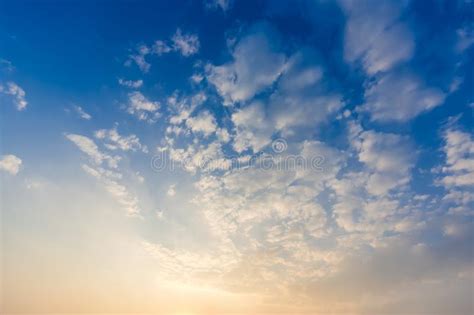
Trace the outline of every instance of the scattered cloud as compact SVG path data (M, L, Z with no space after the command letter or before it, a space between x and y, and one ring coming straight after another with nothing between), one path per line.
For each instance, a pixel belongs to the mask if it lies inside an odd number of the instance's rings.
M150 48L145 45L141 45L139 46L138 46L135 53L130 55L129 54L129 58L125 63L126 66L130 66L133 62L137 65L142 72L146 73L150 70L151 66L151 64L146 61L146 56L150 54Z
M136 151L138 150L147 153L148 151L147 147L141 144L139 139L136 135L132 134L128 136L123 136L118 133L117 126L113 127L115 128L109 129L101 129L95 132L95 137L104 141L106 147L110 150Z
M172 51L172 47L170 46L165 42L161 40L156 40L152 47L152 49L153 53L159 56L168 53Z
M168 189L166 194L171 197L175 196L176 192L176 186L177 185L173 184L171 185L170 185Z
M244 102L250 99L256 94L273 84L281 74L285 66L285 55L275 50L269 39L269 35L262 31L257 31L246 36L239 40L235 47L231 50L232 60L231 62L218 66L210 64L206 65L206 79L213 85L224 100L224 105L230 105L236 102Z
M233 145L234 150L240 153L250 148L255 152L257 152L270 143L274 129L271 123L266 116L264 106L261 102L254 102L251 104L238 110L232 114L232 122L234 123L236 134Z
M89 157L94 164L100 165L105 161L109 167L113 168L117 168L120 160L120 156L112 156L100 151L96 143L91 139L85 136L80 135L76 134L65 134L66 138L72 142L83 152Z
M378 80L368 87L365 92L366 102L359 110L370 112L372 120L383 121L407 121L415 117L421 113L428 111L440 105L444 102L446 95L443 91L425 86L420 79L413 74L392 72L382 76Z
M406 24L400 21L400 19L404 4L403 2L380 1L340 1L347 18L345 29L344 58L349 62L360 62L367 73L372 75L378 72L390 70L397 65L405 61L410 60L414 53L414 37Z
M0 84L0 93L4 93L4 94L12 96L17 109L18 110L20 111L26 109L28 103L25 98L26 94L24 90L14 82L8 82L4 85Z
M200 46L199 37L195 34L183 33L179 27L169 41L157 40L151 45L141 44L135 49L134 53L130 54L128 58L125 62L125 66L131 66L133 62L138 66L141 71L145 73L149 72L151 65L145 58L150 55L161 56L173 52L179 52L182 56L187 57L194 55L199 51Z
M22 160L18 157L14 155L10 154L8 155L2 155L0 159L0 170L15 175L18 173L22 164Z
M416 151L408 138L399 135L387 133L382 133L371 131L363 131L352 138L352 144L356 149L358 153L358 159L368 167L370 172L367 183L367 191L374 195L385 195L392 189L406 184L410 181L411 171L414 165L416 155Z
M355 64L361 64L368 75L365 94L366 103L360 108L364 111L370 113L372 121L407 121L442 104L446 96L442 89L427 87L420 76L400 68L413 58L415 51L415 42L414 35L402 18L406 6L406 2L378 1L363 1L357 2L341 0L340 4L347 17L347 21L345 29L344 57L347 62Z
M176 32L173 36L171 40L173 44L173 50L180 52L183 56L187 57L196 54L199 50L200 43L197 35L191 34L183 34L179 27Z
M120 85L130 88L136 89L140 88L143 84L143 80L135 80L137 81L130 80L126 80L119 78L118 81Z
M91 115L86 112L85 111L81 106L77 106L77 105L73 107L75 111L81 119L88 120L89 120L93 117Z
M214 116L208 111L201 111L197 116L191 117L186 120L186 126L190 128L193 132L197 133L201 133L205 136L208 136L214 133L217 129L217 125Z
M440 182L448 188L455 187L474 186L474 141L471 134L458 130L453 127L446 129L443 136L445 143L443 150L446 157L446 165L441 169L444 174Z
M153 122L160 117L160 113L158 111L160 107L160 103L156 101L151 101L148 99L141 93L137 91L135 91L128 94L129 102L127 111L131 114L137 116L139 120L144 120L149 122Z

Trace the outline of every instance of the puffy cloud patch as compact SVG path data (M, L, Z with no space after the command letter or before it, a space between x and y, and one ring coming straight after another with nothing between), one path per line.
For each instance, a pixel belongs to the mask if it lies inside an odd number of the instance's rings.
M197 35L191 34L183 34L179 27L176 32L173 36L171 40L173 44L173 49L180 52L183 56L187 57L195 54L198 52L200 44Z
M150 122L154 122L160 117L160 113L158 111L160 107L160 103L156 101L151 101L147 98L141 93L137 91L135 91L128 94L128 106L127 111L132 114L138 117L138 119L143 120Z
M356 1L344 0L340 2L343 9L347 16L345 31L344 58L349 62L360 62L368 74L374 74L381 71L386 71L401 63L410 59L413 55L415 46L413 35L405 24L400 21L400 17L403 7L403 2L381 1Z
M186 126L190 128L193 132L197 133L201 133L205 136L208 136L214 133L217 129L217 125L214 116L208 111L201 111L197 116L191 117L186 120Z
M236 130L236 134L233 145L234 149L238 152L242 152L249 148L256 152L260 151L264 147L270 143L272 134L274 129L267 117L264 106L261 102L255 102L247 106L238 110L232 114L232 121L234 124Z
M20 111L26 109L28 103L26 100L26 94L24 90L18 85L14 82L8 82L4 85L0 84L0 93L4 93L4 94L12 96L17 109L18 110Z
M290 132L292 128L314 126L326 120L330 114L337 112L343 106L342 97L336 92L330 90L325 79L325 70L318 61L320 59L315 51L308 49L302 49L290 57L278 83L276 91L271 95L269 107L270 118L276 129L285 132Z
M0 161L0 170L15 175L18 173L22 164L22 160L18 157L14 155L10 154L9 155L5 155L1 156Z
M368 179L367 186L368 192L374 195L382 195L386 194L392 189L408 183L411 176L411 170L414 165L416 153L409 139L400 135L370 131L363 131L352 138L352 144L356 149L358 153L358 159L368 167L371 173Z
M446 164L441 171L446 174L440 181L447 187L474 186L474 141L471 134L451 128L444 133L445 146L444 144L443 150L446 156Z
M263 31L260 31L250 34L240 39L231 52L232 58L231 62L218 66L210 64L206 67L207 72L206 75L207 80L213 85L224 100L224 104L230 105L236 102L244 102L250 99L255 95L271 85L276 81L282 72L285 66L285 55L275 50L270 40L270 35Z
M406 71L401 71L399 66L403 66L413 57L415 49L415 41L412 33L401 19L406 6L405 2L379 1L370 0L357 2L341 0L340 4L347 17L345 32L344 53L345 60L350 63L361 63L365 71L369 76L366 83L365 97L366 101L361 110L370 113L372 121L407 121L442 104L446 96L442 90L435 88L427 87L419 75Z
M95 138L105 141L105 145L108 149L112 150L135 151L140 150L147 154L148 150L147 147L141 144L140 140L137 136L133 134L128 136L123 136L118 133L117 127L108 130L106 129L102 129L95 132Z
M430 110L442 104L446 96L444 92L438 89L427 87L416 75L409 73L404 73L392 72L382 76L375 82L366 89L365 94L366 102L359 110L370 112L372 120L383 121L406 121L411 119L422 113Z
M129 55L129 58L125 63L126 66L129 66L133 63L131 62L135 63L142 72L146 73L150 70L151 66L146 60L146 56L151 53L151 49L145 45L141 45L136 48L136 52L133 54Z

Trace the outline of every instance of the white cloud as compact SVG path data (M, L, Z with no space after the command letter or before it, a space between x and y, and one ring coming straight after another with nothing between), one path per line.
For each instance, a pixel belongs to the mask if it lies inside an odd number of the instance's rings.
M139 139L136 135L132 134L128 136L123 136L118 133L117 127L108 130L106 129L102 129L95 132L95 137L105 141L105 145L108 149L112 150L135 151L140 150L147 154L148 150L147 147L141 144Z
M409 139L400 135L370 131L363 131L352 138L352 144L356 149L358 153L358 159L368 167L370 173L367 184L367 191L374 195L385 195L392 189L399 187L408 183L411 177L410 172L414 164L416 153Z
M200 74L196 73L194 74L190 77L191 82L196 83L194 84L199 84L204 78L204 76Z
M178 125L182 123L188 119L192 114L197 107L202 104L207 100L207 96L204 93L200 92L190 97L185 96L181 98L176 92L168 98L167 103L172 113L169 119L169 122L174 125Z
M374 74L380 71L386 71L401 63L410 59L414 52L414 39L412 34L404 23L399 21L403 4L402 2L378 1L347 1L341 0L341 5L348 18L346 24L345 31L344 58L350 62L361 62L364 68L368 74Z
M156 40L152 48L153 53L159 56L168 53L172 51L172 48L165 42L161 40Z
M216 133L218 140L222 142L222 143L226 143L230 141L231 139L231 137L227 129L223 128L218 128L218 131L217 129Z
M406 121L415 117L421 113L428 111L442 104L446 96L441 90L434 88L426 87L419 78L412 74L408 73L403 73L393 72L382 76L375 81L365 92L366 103L361 108L362 111L370 112L372 120L383 121Z
M270 143L272 134L274 129L270 122L266 116L263 104L259 102L253 102L253 103L234 112L231 119L235 126L236 135L234 139L233 147L235 151L240 152L244 151L250 147L255 153L259 151L264 147Z
M217 131L217 125L214 116L208 111L201 111L197 116L191 117L186 120L186 126L190 128L193 132L197 133L201 133L205 136L208 136Z
M414 36L406 24L400 20L405 6L405 2L377 1L357 1L359 2L341 0L340 3L347 17L345 33L344 54L345 60L351 63L361 63L364 69L369 76L365 93L366 103L360 108L371 114L371 119L378 121L407 121L426 111L430 110L442 104L446 96L444 92L436 88L427 87L419 77L412 73L397 71L397 66L402 65L410 60L414 54L415 46Z
M180 52L183 56L187 57L197 53L199 49L200 44L197 35L191 34L183 34L181 30L178 28L172 38L173 45L173 49Z
M155 101L151 101L148 99L141 93L137 91L135 91L128 94L129 101L128 112L137 116L141 120L145 120L149 122L153 122L161 116L158 111L160 107L160 103Z
M13 175L16 175L19 171L22 164L22 160L18 157L14 155L8 154L10 155L2 155L0 159L0 170L3 171L7 172Z
M7 82L5 86L0 84L0 93L3 93L7 95L11 95L14 99L15 104L18 111L24 110L27 107L28 103L25 98L26 94L24 90L14 82Z
M279 132L285 135L292 135L295 129L313 127L324 121L332 114L337 112L343 105L341 96L334 92L328 92L323 81L324 70L314 62L315 52L307 50L295 53L288 61L278 83L276 85L276 89L270 96L266 106L261 102L255 101L235 111L232 115L232 121L235 126L234 148L238 153L250 148L256 152L270 143L273 134Z
M171 185L170 185L167 191L167 195L171 197L175 196L176 192L176 186L177 185L173 184Z
M151 52L150 48L145 45L140 45L136 50L136 54L129 55L129 58L125 63L126 66L130 66L133 61L137 66L138 66L141 71L145 73L149 71L151 66L148 62L147 62L145 57Z
M205 145L196 141L182 148L177 148L172 145L173 141L168 147L164 149L169 151L169 155L172 161L176 163L180 163L184 170L194 174L198 171L203 172L209 172L218 169L226 169L230 167L229 163L225 158L222 149L222 145L218 140Z
M130 66L133 62L138 66L141 71L145 73L149 72L151 65L146 59L147 56L152 55L161 56L173 52L179 52L182 56L188 57L195 54L199 51L200 45L198 36L194 34L183 34L179 27L169 42L161 40L157 40L150 46L143 44L138 46L133 54L130 54L125 62L125 66ZM137 83L133 83L127 84L125 80L123 85L133 87L129 85L137 85Z
M87 137L81 135L73 134L65 134L66 138L72 142L83 152L87 154L96 165L100 165L104 162L107 162L108 166L112 168L117 168L121 157L115 156L111 156L103 152L101 152L95 142L91 139Z
M295 53L294 55L290 57L278 83L276 91L271 95L269 107L270 119L277 130L288 132L293 128L308 126L314 126L326 120L330 114L334 113L342 107L342 97L335 92L329 90L325 87L324 74L324 70L321 65L317 64L317 53L311 50L307 49Z
M84 111L84 109L80 106L74 106L74 109L81 119L89 120L93 117L91 115Z
M285 55L274 51L267 34L263 32L258 32L246 36L239 41L231 52L233 59L231 62L220 66L210 65L206 66L207 73L206 74L207 80L214 85L218 92L222 97L226 105L249 100L256 94L269 86L277 80L284 68L285 64Z
M133 88L135 89L140 88L143 84L143 80L134 80L136 81L130 80L126 80L119 78L118 81L120 85L125 86L129 88Z
M440 182L448 188L457 187L470 186L474 185L474 141L471 134L452 128L445 130L444 137L445 144L443 150L446 156L446 165L441 169L444 174Z

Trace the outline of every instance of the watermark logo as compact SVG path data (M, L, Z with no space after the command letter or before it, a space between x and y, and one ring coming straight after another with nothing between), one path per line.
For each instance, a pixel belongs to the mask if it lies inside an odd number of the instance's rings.
M288 146L286 140L280 138L273 141L271 146L273 151L276 153L282 153L287 150Z

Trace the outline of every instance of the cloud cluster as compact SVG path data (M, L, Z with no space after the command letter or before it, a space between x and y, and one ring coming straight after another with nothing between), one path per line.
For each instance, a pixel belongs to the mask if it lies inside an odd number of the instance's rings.
M104 141L105 147L112 151L116 150L131 151L135 151L140 150L147 154L148 150L147 147L141 144L139 139L136 135L132 134L128 136L123 136L119 134L116 126L113 128L108 130L106 129L100 129L95 132L95 137Z
M209 64L206 68L206 75L207 79L217 90L224 100L224 105L230 105L236 102L241 102L249 100L257 93L270 86L279 77L285 66L285 55L274 50L267 35L264 32L258 31L256 33L250 34L239 41L233 49L231 53L233 60L226 64L217 66Z
M443 104L448 97L448 90L427 80L424 73L410 66L417 53L417 38L407 18L408 3L403 2L342 0L337 3L345 20L342 30L342 52L321 52L316 44L293 38L288 41L275 29L264 23L239 29L235 38L228 38L225 62L205 61L195 66L189 89L171 90L166 98L154 102L137 90L144 82L119 79L119 84L135 90L128 91L127 112L146 122L157 122L158 136L155 153L183 166L176 174L167 169L159 176L165 185L160 201L174 208L173 216L154 210L149 225L163 224L159 237L144 235L140 246L156 261L159 278L188 284L208 286L232 293L262 294L268 304L280 306L297 305L294 309L310 312L411 313L443 309L446 314L468 309L469 285L472 281L472 224L470 220L474 203L474 142L471 133L450 125L442 130L440 140L434 136L425 141L441 146L442 162L430 172L420 168L419 156L424 150L409 133L413 119ZM126 154L149 151L136 134L122 135L116 127L96 130L94 139L75 134L65 134L90 160L82 169L99 180L131 216L148 215L127 183L127 173L119 167ZM130 58L145 73L151 68L146 58L176 52L185 57L197 54L201 45L197 36L177 30L170 39L140 46ZM164 223L178 225L192 236L184 241L171 240ZM469 35L461 32L453 50L465 50L470 46ZM309 161L319 157L317 167L299 167L298 161ZM230 2L217 0L213 5L227 10ZM283 150L274 150L275 139L285 143ZM261 167L269 156L273 164L271 168ZM441 299L430 305L430 293ZM293 168L282 164L284 160L294 162ZM460 88L456 82L450 92Z
M151 101L147 98L141 93L136 91L128 93L128 107L127 109L128 113L135 115L139 120L143 120L149 122L154 122L160 117L160 113L158 111L160 107L160 103L156 101Z
M341 6L347 17L344 42L344 57L347 62L361 65L369 77L365 93L366 103L359 109L363 112L368 112L373 121L407 121L442 104L446 96L444 92L437 88L427 87L416 74L407 70L401 70L402 66L412 59L415 49L415 37L401 18L406 6L405 2L377 1L366 0L358 2L350 1L341 1Z
M126 66L130 66L133 62L138 66L141 71L145 73L149 72L151 65L146 59L147 56L152 55L160 56L172 52L179 52L183 57L188 57L198 53L200 45L198 36L194 34L183 33L179 27L169 41L156 40L154 44L150 46L143 44L138 46L133 54L131 54L125 63ZM126 81L122 81L124 85L128 86Z

